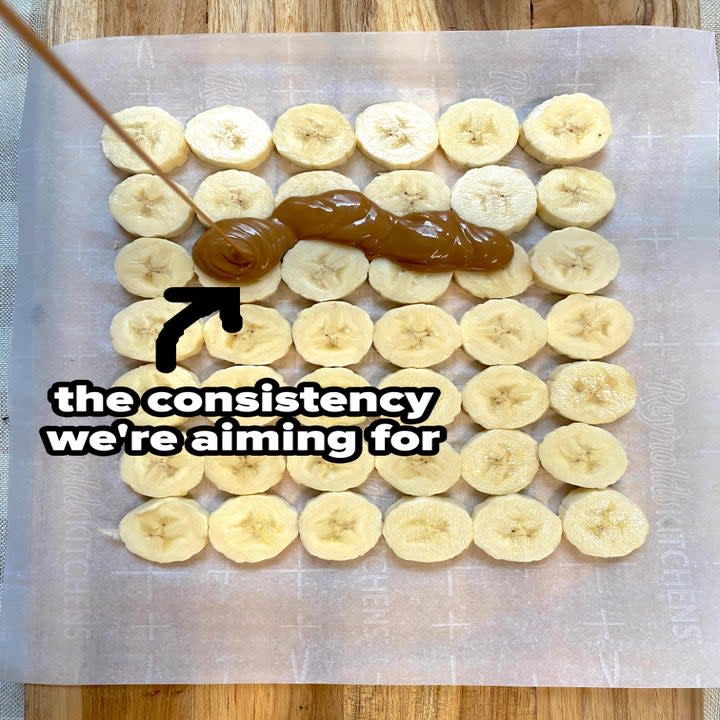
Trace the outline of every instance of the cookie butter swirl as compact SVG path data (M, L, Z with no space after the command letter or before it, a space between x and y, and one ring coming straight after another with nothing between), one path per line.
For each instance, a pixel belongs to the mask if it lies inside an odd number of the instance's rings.
M291 197L280 203L270 220L250 219L224 220L217 223L222 234L215 228L208 229L195 243L192 253L194 262L200 270L218 280L228 282L253 280L262 276L275 266L296 242L303 239L321 239L352 246L361 250L370 258L385 257L411 269L427 272L445 272L457 270L491 271L500 269L509 263L513 255L513 244L502 232L464 222L453 210L412 213L404 216L396 216L382 209L357 190L336 190L309 197Z

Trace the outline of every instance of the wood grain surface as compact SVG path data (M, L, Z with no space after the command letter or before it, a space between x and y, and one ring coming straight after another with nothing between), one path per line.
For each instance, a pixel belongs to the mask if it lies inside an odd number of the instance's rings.
M690 690L409 686L246 685L176 686L87 686L69 687L31 685L26 688L26 720L629 720L702 719L702 691ZM694 27L699 25L698 0L425 0L174 0L49 0L48 37L53 44L78 39L116 35L230 32L376 31L509 29L585 25L642 24Z

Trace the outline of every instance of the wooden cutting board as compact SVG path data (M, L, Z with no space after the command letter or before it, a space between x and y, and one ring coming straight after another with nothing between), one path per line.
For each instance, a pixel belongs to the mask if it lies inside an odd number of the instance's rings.
M652 720L671 719L693 720L702 718L702 690L471 687L433 686L270 685L88 686L69 687L29 685L26 689L26 719L31 720L413 720ZM439 0L174 0L49 0L48 36L52 43L103 36L219 32L368 31L516 29L590 25L636 24L699 27L698 0Z

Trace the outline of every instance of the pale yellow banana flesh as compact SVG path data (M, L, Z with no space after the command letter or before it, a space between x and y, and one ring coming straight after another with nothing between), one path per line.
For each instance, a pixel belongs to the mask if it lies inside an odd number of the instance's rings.
M479 504L473 512L474 543L495 559L516 562L535 562L543 559L552 553L560 542L562 534L562 526L560 518L538 501L528 496L511 494L490 498Z
M206 226L206 219L216 222L227 219L242 218L268 218L272 213L275 206L274 196L270 187L264 179L249 172L233 169L219 171L206 177L197 188L193 200L203 213L204 217L197 217Z
M420 455L402 456L394 455L378 456L375 462L378 473L387 482L405 495L423 496L436 495L447 491L456 483L460 476L460 455L447 443L440 443L438 454L427 456Z
M296 510L279 496L258 494L238 497L226 501L217 509L211 513L209 520L209 539L215 549L233 561L239 563L255 563L274 558L293 542L298 534L298 518Z
M613 131L609 112L601 101L583 93L572 93L553 97L534 108L520 128L519 144L527 153L544 163L550 165L571 165L588 158L600 151L611 137Z
M400 558L405 560L424 563L445 561L455 557L464 551L472 542L473 526L469 513L458 503L450 498L440 497L418 497L410 499L400 499L386 511L383 527L383 535L390 549Z
M562 521L563 531L568 541L584 554L599 557L622 557L639 548L646 540L649 530L649 523L643 511L626 496L614 490L608 489L575 489L568 493L560 504L559 514Z
M183 448L178 454L166 456L150 454L136 455L122 454L119 465L121 479L139 494L156 498L185 495L199 484L203 476L204 466L203 458L191 454Z
M114 269L118 281L129 293L146 298L160 297L168 287L185 286L194 276L193 263L190 254L181 246L164 238L137 238L122 247L115 258Z
M549 407L548 388L537 376L518 366L510 365L497 365L488 368L472 378L465 386L462 392L462 401L463 407L473 420L486 429L516 429L532 423L539 419Z
M355 134L347 118L332 106L319 104L308 104L290 108L278 118L273 131L273 139L277 150L281 156L295 164L308 169L330 169L344 163L354 152L356 141Z
M373 332L373 322L365 310L349 303L336 301L317 303L299 312L292 326L292 337L297 351L303 359L310 363L323 366L345 366L360 362L371 347Z
M544 221L555 228L576 227L588 228L602 220L614 207L616 196L612 182L600 172L580 167L566 167L552 170L541 178L536 187L538 199L537 214Z
M379 174L364 188L363 193L380 207L396 215L404 215L417 212L450 210L450 189L442 178L434 172L415 170L397 170Z
M400 304L431 303L438 299L448 288L452 279L452 273L432 273L415 271L404 267L386 258L374 258L369 265L368 279L369 283L376 292L387 299Z
M204 472L209 481L220 490L236 495L249 495L265 492L282 480L286 466L285 458L281 456L245 456L238 455L234 456L206 456L204 466Z
M362 111L356 119L355 128L359 148L370 159L391 170L416 168L434 153L438 145L438 133L434 118L424 110L416 105L405 102L388 102L373 105Z
M312 555L321 559L336 561L348 561L366 554L375 546L380 536L382 527L382 513L375 505L358 493L346 491L321 493L307 503L300 514L299 523L300 539L305 549Z
M497 163L515 147L519 133L519 124L514 111L510 108L487 98L473 98L451 105L438 120L439 143L447 158L453 163L462 167L476 167Z
M469 170L456 182L452 190L451 201L452 208L460 217L469 222L480 226L493 228L505 233L513 233L522 230L536 215L537 199L535 187L527 175L520 169L496 165L489 165L484 167Z
M574 359L594 360L602 358L617 351L629 340L634 328L634 318L619 301L608 297L577 294L573 294L555 304L547 315L548 343L553 349Z
M607 286L618 274L620 267L620 258L616 247L600 235L584 228L570 227L552 232L541 239L531 250L529 254L531 266L536 284L554 292L567 295L577 293L589 294Z
M161 373L154 364L145 364L131 370L118 377L112 386L125 387L131 389L140 397L148 390L158 387L178 388L183 387L200 387L200 380L194 373L179 365L172 371L168 373ZM167 425L176 426L182 424L187 418L173 415L165 417L158 417L147 413L142 409L128 418L136 425Z
M552 372L547 381L549 391L550 405L557 413L568 419L589 424L604 424L613 422L631 411L636 401L636 388L632 375L624 368L618 365L596 361L583 361L560 365Z
M111 214L117 223L130 234L136 236L169 238L178 236L190 227L194 218L194 211L159 177L149 174L137 174L126 178L113 189L109 197L108 203ZM178 188L187 195L187 190L177 183Z
M425 368L439 363L449 358L456 349L460 347L462 340L459 324L452 316L437 306L424 304L414 304L389 310L375 324L373 336L373 345L380 355L390 362L400 367Z
M507 298L490 300L476 306L464 314L460 323L463 346L466 352L484 365L508 365L522 363L535 355L545 346L547 338L547 328L545 320L534 309L515 300Z
M410 388L427 387L437 387L440 391L440 396L429 416L422 424L427 425L439 425L446 426L451 424L459 414L461 410L461 394L455 384L442 375L429 369L406 368L387 375L378 384L378 388L382 389L388 387L406 387Z
M167 321L181 310L183 306L168 301L161 297L134 302L116 314L111 322L110 331L111 340L114 348L119 354L139 361L152 362L155 358L156 350L155 345L158 335ZM176 359L180 361L197 354L203 347L203 331L201 322L197 321L186 329L176 345Z
M113 118L121 127L151 158L164 172L168 172L185 163L189 154L189 148L184 137L183 125L161 108L146 106L134 106L122 110L113 114ZM150 173L154 172L146 164L109 126L104 126L101 138L102 149L108 160L118 168L129 173Z
M273 146L271 132L266 122L249 109L226 105L213 108L198 114L188 121L185 131L185 137L194 154L206 162L216 167L243 170L251 170L258 166L269 156Z
M208 514L196 501L185 498L169 497L151 500L132 510L120 521L118 530L120 538L130 552L152 562L164 563L184 561L200 552L207 544L208 534Z
M258 381L265 379L273 380L281 386L287 385L282 375L271 367L256 365L242 365L222 369L215 372L202 382L202 388L215 387L222 387L239 388L244 387L253 388ZM274 421L278 418L262 416L236 416L235 420L240 425L264 425Z
M501 495L518 492L528 486L533 480L539 468L538 451L538 443L529 435L519 430L494 429L474 436L461 450L461 474L464 480L478 491L491 495Z
M303 197L315 195L334 190L353 190L358 192L359 188L352 179L335 171L325 170L317 170L299 173L290 177L278 187L274 201L278 205L289 197Z
M620 442L607 430L583 423L573 423L556 429L546 435L539 446L539 459L544 469L555 478L571 485L589 488L603 488L616 482L622 477L628 465L628 458Z
M369 263L364 253L359 249L321 240L301 240L285 254L282 263L281 273L283 281L294 292L303 297L316 302L342 299L354 291L366 280Z
M455 282L462 288L476 297L483 299L497 299L516 296L522 293L532 284L533 276L527 252L519 245L513 242L514 252L510 263L501 269L490 273L478 271L455 271L454 276Z
M322 388L332 387L349 388L369 387L370 383L363 377L350 369L342 367L323 367L300 378L296 383L311 382L317 383ZM366 417L346 416L327 416L323 415L315 417L298 415L296 420L307 425L317 425L325 427L336 425L358 425L365 421Z
M336 463L317 456L288 456L287 461L287 468L288 472L295 482L310 488L321 491L342 491L354 488L364 483L375 467L375 459L364 446L360 455L357 459L344 463Z
M246 303L241 305L241 315L244 325L239 332L229 333L223 329L219 314L212 315L204 324L203 329L205 343L208 353L212 356L237 365L268 365L284 357L292 345L291 329L288 321L275 309Z

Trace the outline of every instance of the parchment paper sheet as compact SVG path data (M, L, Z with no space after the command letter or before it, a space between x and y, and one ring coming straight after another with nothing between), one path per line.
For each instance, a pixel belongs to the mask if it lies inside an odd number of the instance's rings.
M511 105L523 119L534 105L555 94L585 90L608 103L616 131L606 151L584 164L603 170L617 186L618 206L598 230L619 247L624 268L605 293L621 299L636 317L636 334L615 359L635 373L640 399L635 411L612 427L629 452L630 469L617 487L645 507L653 528L646 546L625 560L597 561L577 554L566 542L546 561L526 567L494 562L473 547L452 562L424 567L397 561L381 543L364 559L336 566L312 559L297 545L265 566L237 567L209 548L190 563L164 568L138 559L97 529L113 527L140 499L119 481L116 458L49 458L43 451L36 428L53 421L44 396L52 381L86 378L107 386L132 363L115 356L106 333L113 314L132 300L117 286L112 269L114 254L127 239L106 210L107 195L122 176L109 167L98 148L101 123L40 67L33 67L25 118L20 267L12 380L12 471L9 503L10 531L3 606L3 675L30 683L310 682L680 686L720 685L718 470L719 352L717 226L717 66L710 32L628 27L513 32L337 35L200 36L104 39L65 46L58 51L113 110L136 104L157 104L184 121L199 111L226 102L252 107L271 123L287 106L327 101L353 117L369 103L404 98L437 113L459 99L483 95ZM565 489L542 472L528 492L556 509ZM439 369L461 385L481 368L459 352ZM357 155L343 170L363 186L379 169ZM457 317L474 303L470 296L455 288L438 302ZM385 509L397 495L375 477L361 489ZM176 175L192 192L210 169L193 160ZM275 187L295 169L274 158L258 170ZM377 317L388 307L366 286L350 297ZM285 289L269 300L290 318L305 304ZM373 355L356 369L373 383L392 369ZM311 368L291 354L277 366L291 383ZM517 148L506 161L538 178L543 168ZM478 429L463 415L450 430L456 449ZM300 508L308 495L286 478L276 491ZM549 230L537 219L517 238L527 249ZM526 366L544 376L562 359L547 351ZM224 499L204 481L195 495L210 510ZM450 492L470 509L482 498L461 482ZM544 313L553 297L535 289L521 298ZM460 175L438 156L427 165L453 182ZM559 422L550 414L529 430L538 438ZM204 356L187 364L205 377L216 365ZM200 232L197 224L181 240L188 247Z

